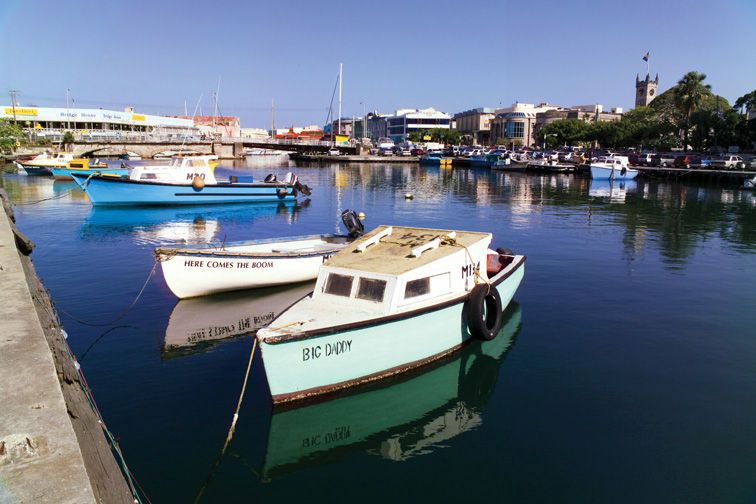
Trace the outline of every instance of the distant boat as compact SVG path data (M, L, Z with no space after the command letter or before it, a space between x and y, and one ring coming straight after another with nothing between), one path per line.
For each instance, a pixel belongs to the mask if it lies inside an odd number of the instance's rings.
M299 191L308 196L310 192L308 187L300 183L295 175L289 173L283 181L278 181L275 176L269 175L264 182L254 182L251 176L230 176L225 180L219 180L215 177L213 164L217 162L216 156L191 156L181 157L175 156L169 165L153 165L135 166L127 177L113 177L94 174L87 176L72 173L73 178L87 194L94 206L145 205L193 205L284 201L295 200Z
M596 180L632 180L639 174L638 170L629 166L629 160L627 156L609 156L590 164L591 177Z
M68 162L67 166L63 168L52 168L51 172L56 180L72 180L72 174L75 173L82 175L87 176L93 173L97 173L105 175L116 176L128 175L129 171L127 167L123 166L110 168L109 165L96 159L92 161L88 159L75 159Z
M52 175L52 168L66 168L68 162L74 159L74 154L63 152L55 153L45 152L27 161L14 161L19 169L23 169L27 175Z

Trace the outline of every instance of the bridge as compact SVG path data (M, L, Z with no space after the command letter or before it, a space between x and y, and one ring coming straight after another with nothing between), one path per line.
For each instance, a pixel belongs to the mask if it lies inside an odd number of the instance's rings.
M180 151L185 153L214 154L221 158L238 158L243 157L245 148L257 148L278 150L302 153L322 153L334 148L338 149L342 154L358 154L358 147L351 145L341 145L333 146L330 142L309 140L261 139L245 138L201 139L193 138L185 139L174 137L159 137L150 135L138 136L130 136L123 138L103 138L82 136L77 137L72 145L72 152L77 156L104 156L129 152L137 154L144 158L153 158L156 154L166 151Z

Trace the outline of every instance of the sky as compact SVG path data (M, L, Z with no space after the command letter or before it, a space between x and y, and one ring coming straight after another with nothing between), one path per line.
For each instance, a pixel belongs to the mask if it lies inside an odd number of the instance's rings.
M65 106L67 88L77 107L118 109L132 105L141 113L174 115L193 112L212 113L212 92L217 89L220 114L241 116L242 127L271 127L271 101L275 99L276 127L324 125L339 67L343 63L343 117L360 116L366 111L393 112L396 108L435 108L452 114L472 108L509 106L516 101L530 103L548 102L565 106L600 103L606 108L634 106L635 74L647 71L642 56L649 50L651 74L660 73L660 91L669 88L688 70L704 72L714 91L731 102L756 88L756 0L667 0L445 1L319 2L311 1L246 1L138 0L123 1L0 0L0 93L0 104L10 104L9 90L17 90L21 105Z

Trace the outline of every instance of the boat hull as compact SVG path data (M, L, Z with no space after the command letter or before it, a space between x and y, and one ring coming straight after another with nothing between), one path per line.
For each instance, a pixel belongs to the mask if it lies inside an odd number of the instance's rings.
M47 176L52 174L52 166L39 165L23 164L25 163L16 162L17 166L23 169L27 175L32 176Z
M592 164L591 166L590 164L591 176L594 180L631 180L637 177L639 171L629 167L625 168L625 173L615 168Z
M294 188L288 184L245 183L206 185L200 189L196 189L190 184L185 185L154 183L104 176L86 176L72 173L72 177L87 194L93 206L162 205L196 205L265 202L273 202L295 200Z
M87 177L93 173L98 173L103 175L120 177L121 176L128 175L129 170L124 168L93 168L85 170L81 169L58 168L54 168L50 171L56 180L72 180L72 174L75 174Z
M225 253L221 251L209 253L207 251L194 253L180 251L174 254L168 249L163 254L159 248L157 253L167 285L175 295L181 299L237 290L241 290L297 283L314 280L317 276L320 267L325 260L344 246L334 243L332 248L319 247L317 252L293 254L286 256L259 253L246 255Z
M317 336L278 342L260 341L264 364L272 398L274 403L287 402L327 393L397 374L432 362L462 347L472 336L468 328L466 303L467 295L452 302L428 309L419 314L402 314L362 324L354 328L339 329ZM496 286L502 300L502 306L506 307L514 295L524 275L524 257L519 256L519 263Z

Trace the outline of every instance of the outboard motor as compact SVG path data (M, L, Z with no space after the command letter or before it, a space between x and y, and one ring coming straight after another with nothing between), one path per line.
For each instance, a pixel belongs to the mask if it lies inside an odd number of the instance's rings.
M294 186L298 179L298 177L291 172L288 172L284 178L283 182Z
M301 184L297 179L293 185L295 189L296 190L302 193L306 196L310 196L311 194L311 190L307 185L303 184Z
M345 227L348 231L348 235L350 239L356 239L364 234L364 226L362 222L354 211L349 209L347 209L342 212L341 217L343 223Z
M277 178L276 176L272 174L269 174L265 177L264 182L267 183L275 183L277 182Z

